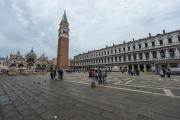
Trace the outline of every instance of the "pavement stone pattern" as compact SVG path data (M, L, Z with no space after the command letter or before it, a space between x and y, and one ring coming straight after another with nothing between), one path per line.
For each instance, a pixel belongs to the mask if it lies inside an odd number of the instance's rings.
M124 74L117 72L108 73L108 78L106 78L106 84L102 84L98 85L94 88L89 87L94 78L89 78L87 72L83 73L65 73L63 81L50 81L49 73L43 76L24 76L20 75L16 76L12 76L0 75L0 120L180 120L180 77L173 75L169 78L151 74L145 73L141 73L140 76L131 76L126 73Z

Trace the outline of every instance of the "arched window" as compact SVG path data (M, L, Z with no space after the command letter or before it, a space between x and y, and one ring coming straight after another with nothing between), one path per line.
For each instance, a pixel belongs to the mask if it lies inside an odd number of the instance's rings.
M24 67L24 65L23 64L19 64L18 67L19 68Z
M31 62L34 63L34 59L33 58L29 58L28 57L27 62Z
M139 59L142 60L143 58L142 53L139 54Z
M133 55L134 60L136 60L136 54Z
M155 51L153 53L153 58L157 58L157 55Z
M115 62L117 62L117 57L115 57Z
M165 57L165 51L163 50L162 49L160 53L161 57L161 58Z
M111 57L111 62L113 62L113 57Z
M174 50L172 49L169 50L170 57L174 57Z
M36 67L40 67L40 63L39 65L38 63Z
M124 54L123 58L125 62L126 60L126 56Z
M42 65L42 67L46 67L46 65Z
M16 66L16 64L11 64L11 68L13 66Z
M128 55L128 60L131 60L131 55Z
M146 59L149 59L149 53L147 52L145 53Z

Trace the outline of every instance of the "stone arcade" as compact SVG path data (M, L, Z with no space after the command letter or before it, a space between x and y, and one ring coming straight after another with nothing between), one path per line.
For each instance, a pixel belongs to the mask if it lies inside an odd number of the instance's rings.
M114 66L118 66L118 67L120 71L123 69L127 71L130 69L139 69L142 71L149 71L153 70L158 72L161 67L168 68L166 67L176 68L180 67L180 30L173 31L166 34L164 29L163 32L164 33L153 36L149 33L149 37L137 40L133 40L126 43L111 46L97 50L88 51L88 52L74 56L74 57L73 66L70 66L71 69L82 70L88 70L88 69L96 67L101 68L105 68L111 70Z

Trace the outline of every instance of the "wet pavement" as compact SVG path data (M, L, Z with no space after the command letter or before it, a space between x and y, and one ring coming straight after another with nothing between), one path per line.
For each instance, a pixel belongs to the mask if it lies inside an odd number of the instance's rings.
M180 120L180 76L171 76L171 78L163 78L158 75L150 75L143 73L139 76L130 76L127 74L122 74L118 72L114 73L109 73L106 84L97 85L96 88L91 88L90 84L94 78L89 78L86 71L86 73L75 73L65 74L63 81L50 81L49 77L49 73L43 76L24 76L20 75L16 76L10 76L0 75L0 120L50 120L85 120L83 119L92 120L104 120L108 119L115 120Z

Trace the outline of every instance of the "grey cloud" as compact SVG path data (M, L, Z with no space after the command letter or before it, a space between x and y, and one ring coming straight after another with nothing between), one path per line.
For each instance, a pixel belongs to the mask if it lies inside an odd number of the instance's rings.
M131 41L133 38L138 39L142 38L147 37L149 32L150 32L154 35L161 32L164 28L167 31L175 30L180 28L179 22L180 18L178 11L180 11L180 0L164 0L154 1L148 0L144 1L140 0L136 0L132 2L129 0L114 1L104 0L93 1L84 0L80 0L76 1L72 0L45 0L47 1L39 0L28 0L24 1L22 0L16 1L0 0L0 44L0 56L4 57L12 51L16 52L18 47L23 55L31 50L31 46L39 57L44 51L50 58L56 57L57 55L58 32L59 24L61 20L64 10L66 9L67 16L70 26L70 52L69 57L73 58L74 55L85 52L95 49L105 48L106 45L110 46L114 43L115 44L119 44L125 41Z

